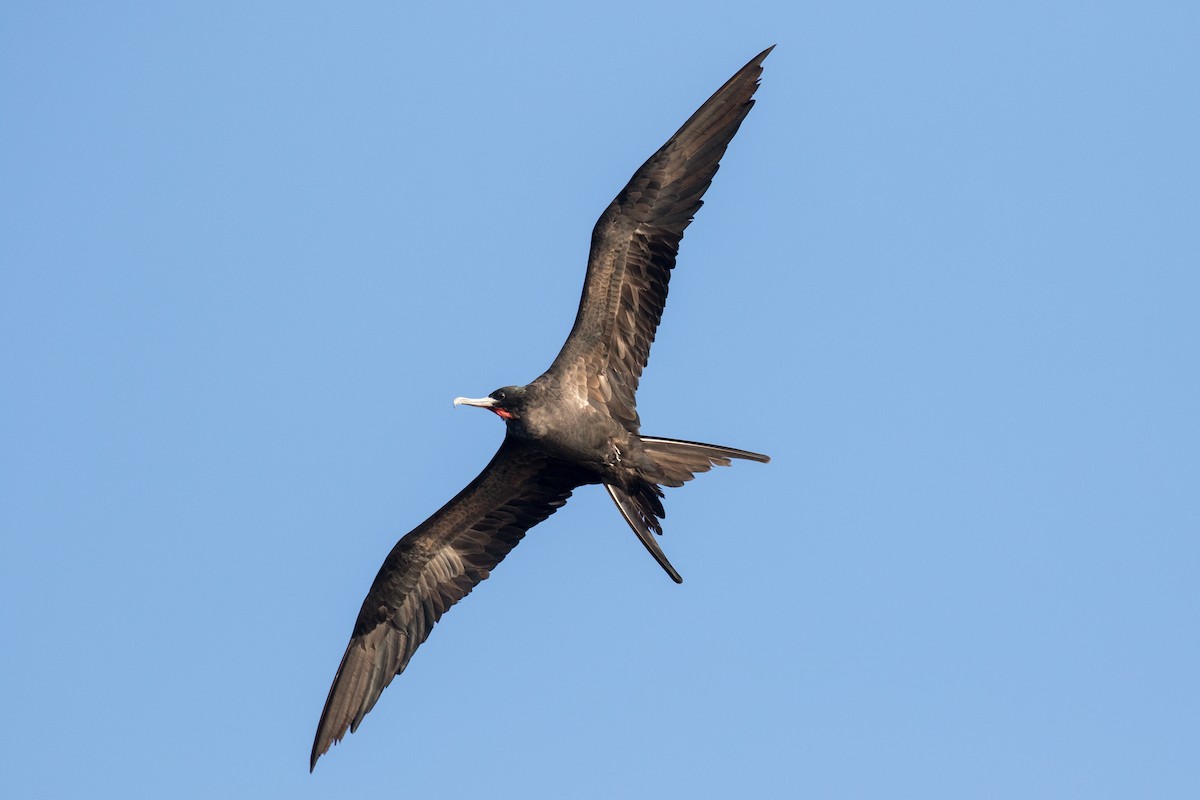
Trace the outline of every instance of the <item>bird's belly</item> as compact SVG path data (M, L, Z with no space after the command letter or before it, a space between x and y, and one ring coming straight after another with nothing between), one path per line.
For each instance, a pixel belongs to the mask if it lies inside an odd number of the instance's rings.
M544 420L541 425L529 425L530 435L545 452L568 462L587 466L601 472L606 472L606 468L620 462L627 447L624 441L630 437L628 433L608 419L571 416L568 420Z

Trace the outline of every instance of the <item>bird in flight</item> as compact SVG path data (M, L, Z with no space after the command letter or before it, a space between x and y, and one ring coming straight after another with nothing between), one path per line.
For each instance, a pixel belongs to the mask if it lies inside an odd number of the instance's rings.
M742 459L767 463L766 455L722 446L641 435L634 397L662 314L681 238L700 206L728 145L751 107L769 48L750 61L701 106L667 142L643 164L599 218L594 228L581 301L569 336L549 369L528 385L503 387L480 399L457 397L453 403L488 409L506 422L506 438L484 471L448 503L395 545L380 569L364 601L323 709L311 753L310 771L332 745L357 728L396 674L401 673L440 617L485 578L533 526L550 517L582 484L602 484L641 543L675 582L683 581L654 538L661 530L663 487L678 487L698 473Z

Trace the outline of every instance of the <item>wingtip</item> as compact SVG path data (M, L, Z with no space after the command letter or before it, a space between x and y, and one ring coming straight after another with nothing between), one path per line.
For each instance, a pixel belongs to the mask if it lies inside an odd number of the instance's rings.
M743 69L757 68L761 74L763 63L770 53L775 49L776 45L772 44L750 60Z
M316 735L315 735L310 755L310 775L315 770L315 766L321 756L325 754L330 748L334 742L327 739L326 738L322 747L323 735L326 724L326 717L328 710L329 701L327 699L326 707L323 711ZM337 683L337 679L335 675L334 687Z

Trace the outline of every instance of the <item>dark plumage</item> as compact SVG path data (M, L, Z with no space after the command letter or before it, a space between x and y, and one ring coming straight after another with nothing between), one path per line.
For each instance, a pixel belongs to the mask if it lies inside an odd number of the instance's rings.
M754 58L713 95L637 172L599 218L593 231L587 272L575 323L560 353L546 372L527 386L506 387L480 399L457 398L454 403L488 408L507 422L503 445L480 475L428 520L401 539L386 558L367 595L326 701L311 753L310 770L331 745L358 726L395 675L399 674L444 612L486 577L530 529L562 506L576 487L601 482L638 538L675 582L682 580L659 547L654 535L661 532L663 487L676 487L715 465L728 466L734 458L766 462L768 456L721 446L642 436L634 398L666 300L668 283L683 233L700 206L725 150L751 107L768 49Z

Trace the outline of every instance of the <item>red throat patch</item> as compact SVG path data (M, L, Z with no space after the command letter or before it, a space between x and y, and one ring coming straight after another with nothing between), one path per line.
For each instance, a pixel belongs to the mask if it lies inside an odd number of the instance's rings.
M491 410L500 417L505 420L509 420L514 418L514 415L512 413L505 409L497 407L494 407L489 410Z

